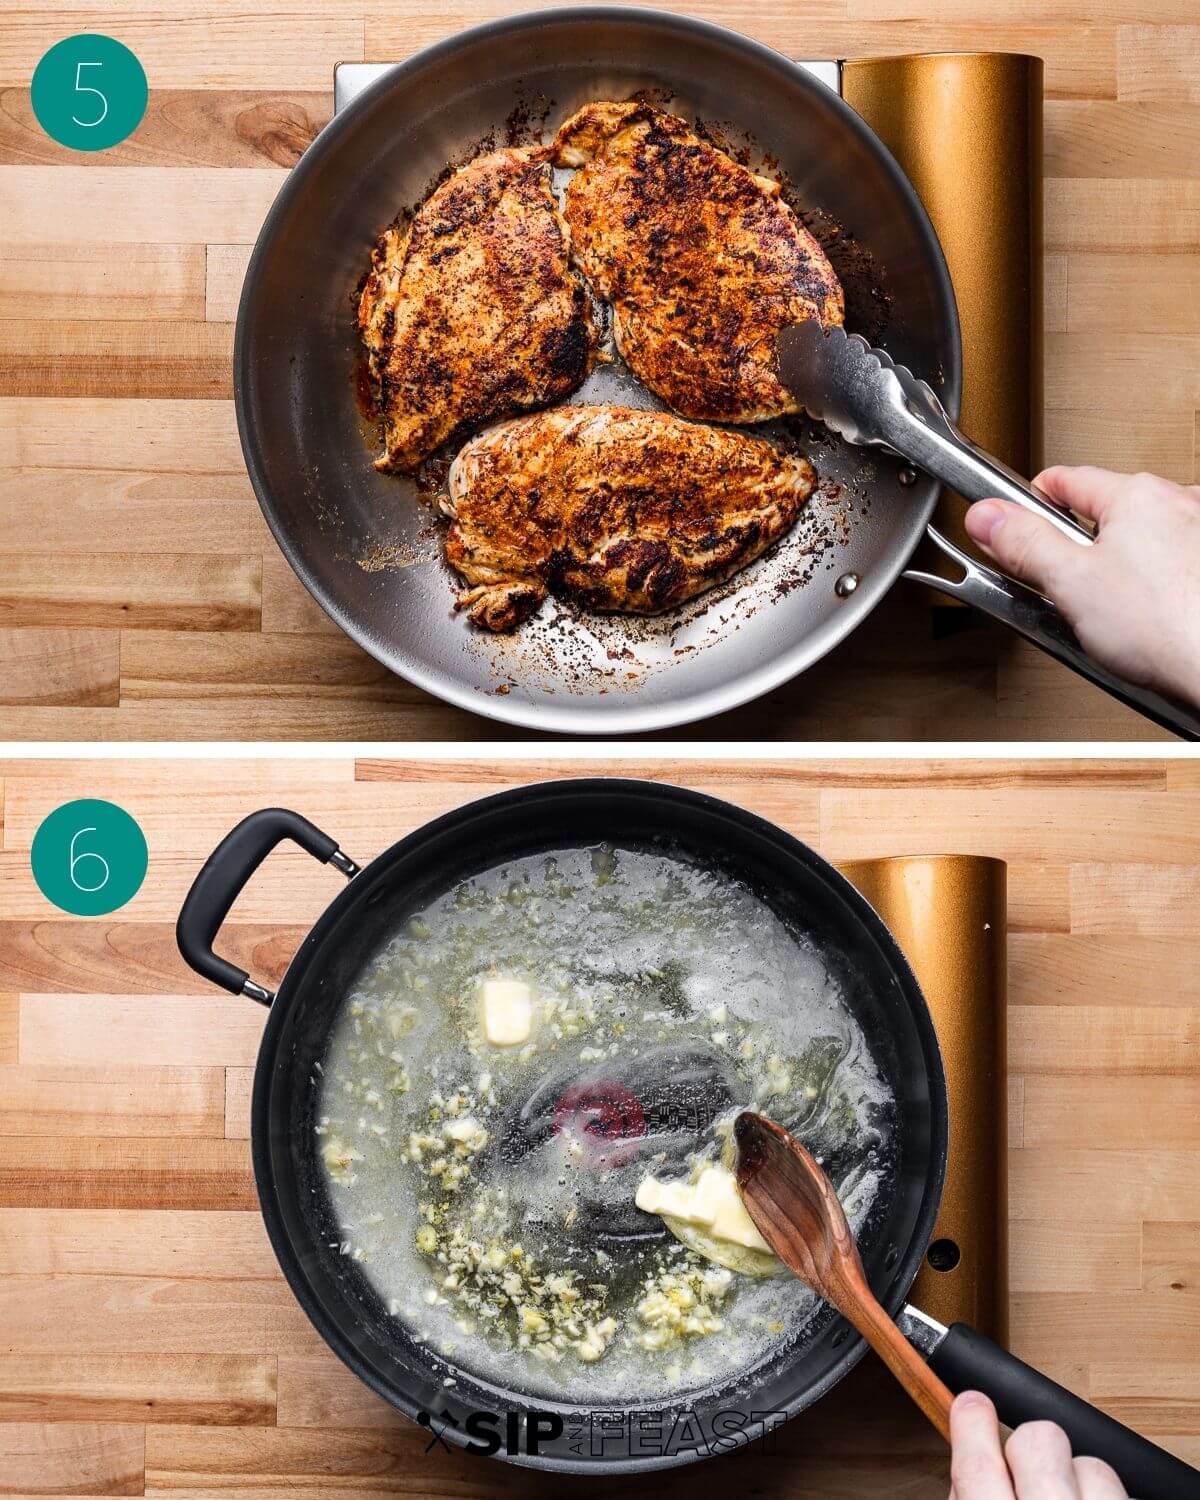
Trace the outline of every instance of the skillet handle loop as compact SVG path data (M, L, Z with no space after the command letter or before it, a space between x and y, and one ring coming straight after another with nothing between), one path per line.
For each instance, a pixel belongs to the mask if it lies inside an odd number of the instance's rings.
M954 580L920 570L907 570L903 576L964 602L1015 631L1059 661L1153 722L1188 740L1200 740L1200 712L1123 678L1093 659L1082 646L1068 622L1049 600L1029 587L974 559L931 526L926 533L943 553L963 569L962 579Z
M358 865L342 853L335 842L301 815L283 808L268 808L249 815L228 833L200 869L184 901L175 928L180 953L191 968L211 982L235 994L244 994L269 1007L275 994L254 982L245 971L215 953L213 943L236 898L267 856L283 839L291 839L320 862L332 864L351 880L358 872Z
M1053 1420L1067 1433L1074 1455L1104 1459L1117 1473L1129 1494L1140 1500L1194 1500L1200 1493L1200 1473L1034 1369L967 1325L953 1324L930 1357L929 1364L955 1394L968 1389L981 1390L992 1398L1001 1421L1010 1428L1032 1420Z

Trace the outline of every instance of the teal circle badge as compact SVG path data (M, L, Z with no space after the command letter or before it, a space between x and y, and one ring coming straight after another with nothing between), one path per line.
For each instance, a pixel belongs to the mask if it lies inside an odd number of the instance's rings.
M148 847L139 824L123 808L104 800L82 799L63 804L50 813L39 826L32 843L31 860L33 876L44 897L61 910L79 916L101 916L124 906L140 889L148 867Z
M100 34L80 33L58 42L41 57L31 81L31 100L34 113L45 133L58 143L79 151L99 151L115 145L127 138L141 122L147 105L148 87L145 72L135 53L118 41Z

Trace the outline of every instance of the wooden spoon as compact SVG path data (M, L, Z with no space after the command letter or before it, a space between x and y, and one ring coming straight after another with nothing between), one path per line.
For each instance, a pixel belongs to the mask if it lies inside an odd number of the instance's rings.
M736 1175L741 1195L752 1220L777 1256L799 1277L835 1308L860 1332L944 1438L949 1439L949 1416L952 1394L905 1338L871 1291L854 1239L834 1187L812 1155L786 1131L760 1115L749 1111L739 1114L733 1130L738 1152Z

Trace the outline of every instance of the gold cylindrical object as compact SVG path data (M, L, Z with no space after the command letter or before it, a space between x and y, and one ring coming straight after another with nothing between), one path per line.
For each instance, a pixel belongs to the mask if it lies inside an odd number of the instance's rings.
M962 330L963 386L960 427L975 442L1029 478L1041 468L1043 435L1042 144L1043 61L1040 57L1003 53L947 53L850 60L843 64L843 95L893 153L923 202L944 250L956 295ZM963 505L957 496L944 496L938 515L938 527L969 548L962 522Z
M962 1320L1004 1344L1007 1334L1007 1084L1005 1029L1006 993L1006 866L1002 861L972 856L934 856L857 861L840 866L843 872L877 910L908 959L927 999L942 1049L948 1089L950 1140L944 1193L932 1243L950 1260L952 1245L959 1255L952 1269L940 1270L926 1261L910 1295L914 1305L945 1324Z

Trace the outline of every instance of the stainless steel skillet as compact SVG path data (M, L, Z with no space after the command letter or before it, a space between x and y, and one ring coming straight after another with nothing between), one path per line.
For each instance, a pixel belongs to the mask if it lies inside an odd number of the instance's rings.
M929 474L903 486L897 449L970 495L1029 491L955 436L961 356L952 290L936 238L913 191L886 150L842 100L789 60L731 32L683 17L641 10L582 8L515 17L472 30L419 55L378 81L325 130L289 179L265 224L243 289L235 359L237 410L248 468L267 520L291 565L334 620L389 668L454 703L527 727L582 733L629 733L677 725L734 707L796 675L846 636L890 588L928 526L938 488ZM932 414L906 424L909 446L874 435L884 449L849 448L833 431L856 435L835 419L809 434L824 487L805 521L766 559L682 610L654 620L576 615L552 604L512 638L482 635L451 611L454 583L441 562L437 525L411 483L375 473L354 397L356 345L349 302L378 230L402 207L417 203L446 166L505 136L518 116L536 114L547 130L589 98L627 96L637 89L718 127L846 233L855 263L838 265L853 302L880 293L891 309L885 325L886 367L911 370ZM1115 677L1088 657L1061 616L1038 594L977 563L930 529L931 538L963 570L959 581L910 574L988 613L1150 718L1190 738L1200 737L1200 714ZM573 399L655 404L620 365L600 368Z
M801 528L768 557L696 605L653 621L573 616L552 607L512 638L484 637L452 612L453 588L429 506L416 501L411 483L375 473L354 396L356 340L350 301L378 232L402 207L418 203L449 161L463 159L489 134L502 143L514 111L546 111L547 130L587 100L652 88L655 99L719 127L784 174L802 200L845 228L892 307L883 337L891 356L934 384L946 409L957 414L960 380L959 326L946 265L924 210L891 156L848 105L788 59L731 31L669 13L621 8L579 8L516 16L468 31L419 54L374 85L323 131L286 182L263 228L245 281L237 331L234 391L247 466L266 518L291 566L334 620L382 663L426 690L461 706L534 730L626 735L691 722L762 695L820 659L862 621L898 578L931 518L938 486L925 476L905 487L895 458L847 446L816 428L810 452L823 481L833 543L818 559L805 554L814 527ZM649 400L602 370L576 399ZM858 586L846 596L834 584L853 572Z

